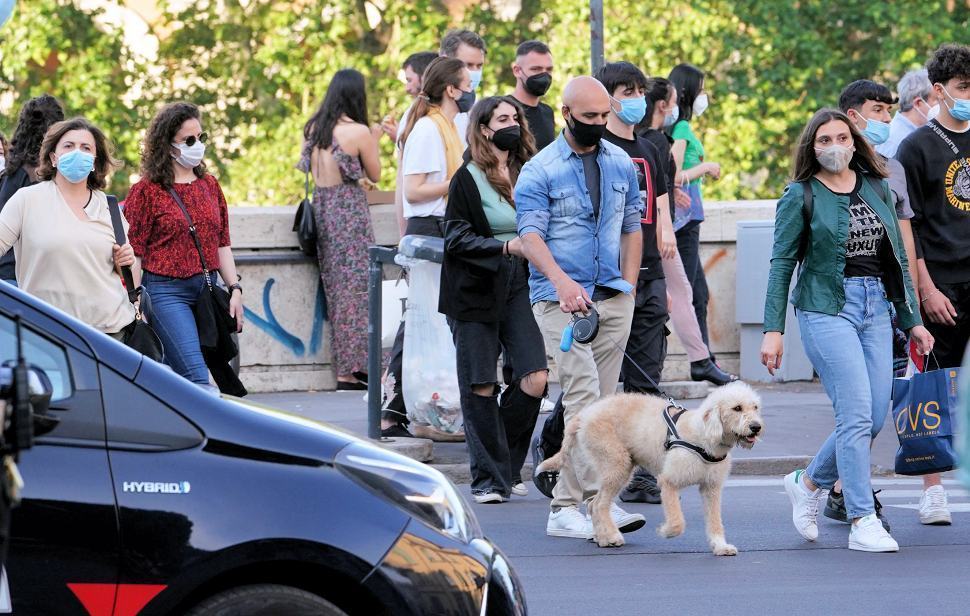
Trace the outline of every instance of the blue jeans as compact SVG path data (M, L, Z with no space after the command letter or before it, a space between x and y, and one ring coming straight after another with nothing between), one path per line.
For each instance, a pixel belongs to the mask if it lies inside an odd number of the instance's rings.
M835 431L826 439L806 471L809 479L819 487L830 488L841 477L847 515L850 520L875 512L870 480L870 448L872 440L882 427L891 401L893 370L892 332L889 306L881 280L873 277L845 278L844 284L846 303L837 317L817 312L797 311L805 350L833 403L835 415Z
M204 276L199 274L186 279L182 279L159 275L145 271L142 281L151 299L152 309L150 317L151 325L163 343L165 354L165 361L175 372L194 383L205 386L209 385L208 369L203 358L193 309L205 284ZM213 284L216 282L215 274L210 274Z

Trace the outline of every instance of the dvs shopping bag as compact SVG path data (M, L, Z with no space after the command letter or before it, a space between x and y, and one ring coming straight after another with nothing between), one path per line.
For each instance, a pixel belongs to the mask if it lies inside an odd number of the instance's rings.
M921 475L952 470L957 464L953 443L955 422L954 413L957 407L957 387L960 371L957 367L917 373L908 378L895 378L893 388L893 417L900 445L895 460L895 472L904 475Z

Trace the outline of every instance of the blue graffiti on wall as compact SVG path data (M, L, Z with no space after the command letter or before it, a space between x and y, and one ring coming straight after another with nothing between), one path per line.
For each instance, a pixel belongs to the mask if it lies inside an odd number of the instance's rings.
M262 296L262 301L265 318L261 317L248 308L244 306L244 316L251 322L298 357L306 355L306 346L302 340L287 331L277 320L271 306L271 290L275 282L275 278L268 278L264 286ZM309 343L309 354L314 356L319 350L322 343L323 324L327 316L327 306L322 284L318 283L314 310L313 323Z

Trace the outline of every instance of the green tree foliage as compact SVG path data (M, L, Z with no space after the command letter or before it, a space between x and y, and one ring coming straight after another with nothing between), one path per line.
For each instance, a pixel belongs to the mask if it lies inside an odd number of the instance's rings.
M71 113L85 114L108 130L126 164L112 188L123 195L130 174L137 172L139 141L154 111L167 100L187 99L204 107L206 129L214 138L208 154L232 204L284 204L297 202L303 184L293 166L299 157L302 127L324 97L329 77L339 68L355 67L367 77L370 121L378 122L386 113L397 116L410 104L399 80L401 61L413 51L436 50L442 33L459 24L481 33L489 46L481 95L508 93L514 84L510 66L518 43L531 37L547 41L553 49L557 74L547 100L555 107L566 78L589 72L588 7L577 0L522 0L517 11L505 0L193 0L159 0L161 16L148 25L159 42L157 59L138 57L126 47L122 31L79 0L20 0L14 19L0 31L0 104L10 112L0 118L0 129L9 132L23 101L46 90L62 98ZM965 41L970 27L970 0L924 2L841 0L658 0L650 4L633 0L606 1L605 42L607 60L628 60L639 64L648 74L665 76L676 63L688 61L706 70L712 108L694 124L711 159L723 164L722 180L707 185L706 196L716 199L769 198L779 194L789 173L791 146L815 109L835 104L840 89L851 80L871 77L893 86L904 71L919 66L940 42ZM383 188L392 187L395 168L392 143L382 141ZM102 5L124 4L124 0L102 0Z

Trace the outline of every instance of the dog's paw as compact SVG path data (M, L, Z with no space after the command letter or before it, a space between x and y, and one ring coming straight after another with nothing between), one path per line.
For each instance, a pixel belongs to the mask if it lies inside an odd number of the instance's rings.
M684 526L665 523L657 528L657 533L662 537L667 538L671 538L679 536L684 532Z
M620 547L625 545L625 541L621 533L617 531L618 532L601 537L596 538L596 541L599 547Z
M713 547L713 551L714 555L719 556L734 556L738 554L738 549L733 545L724 543Z

